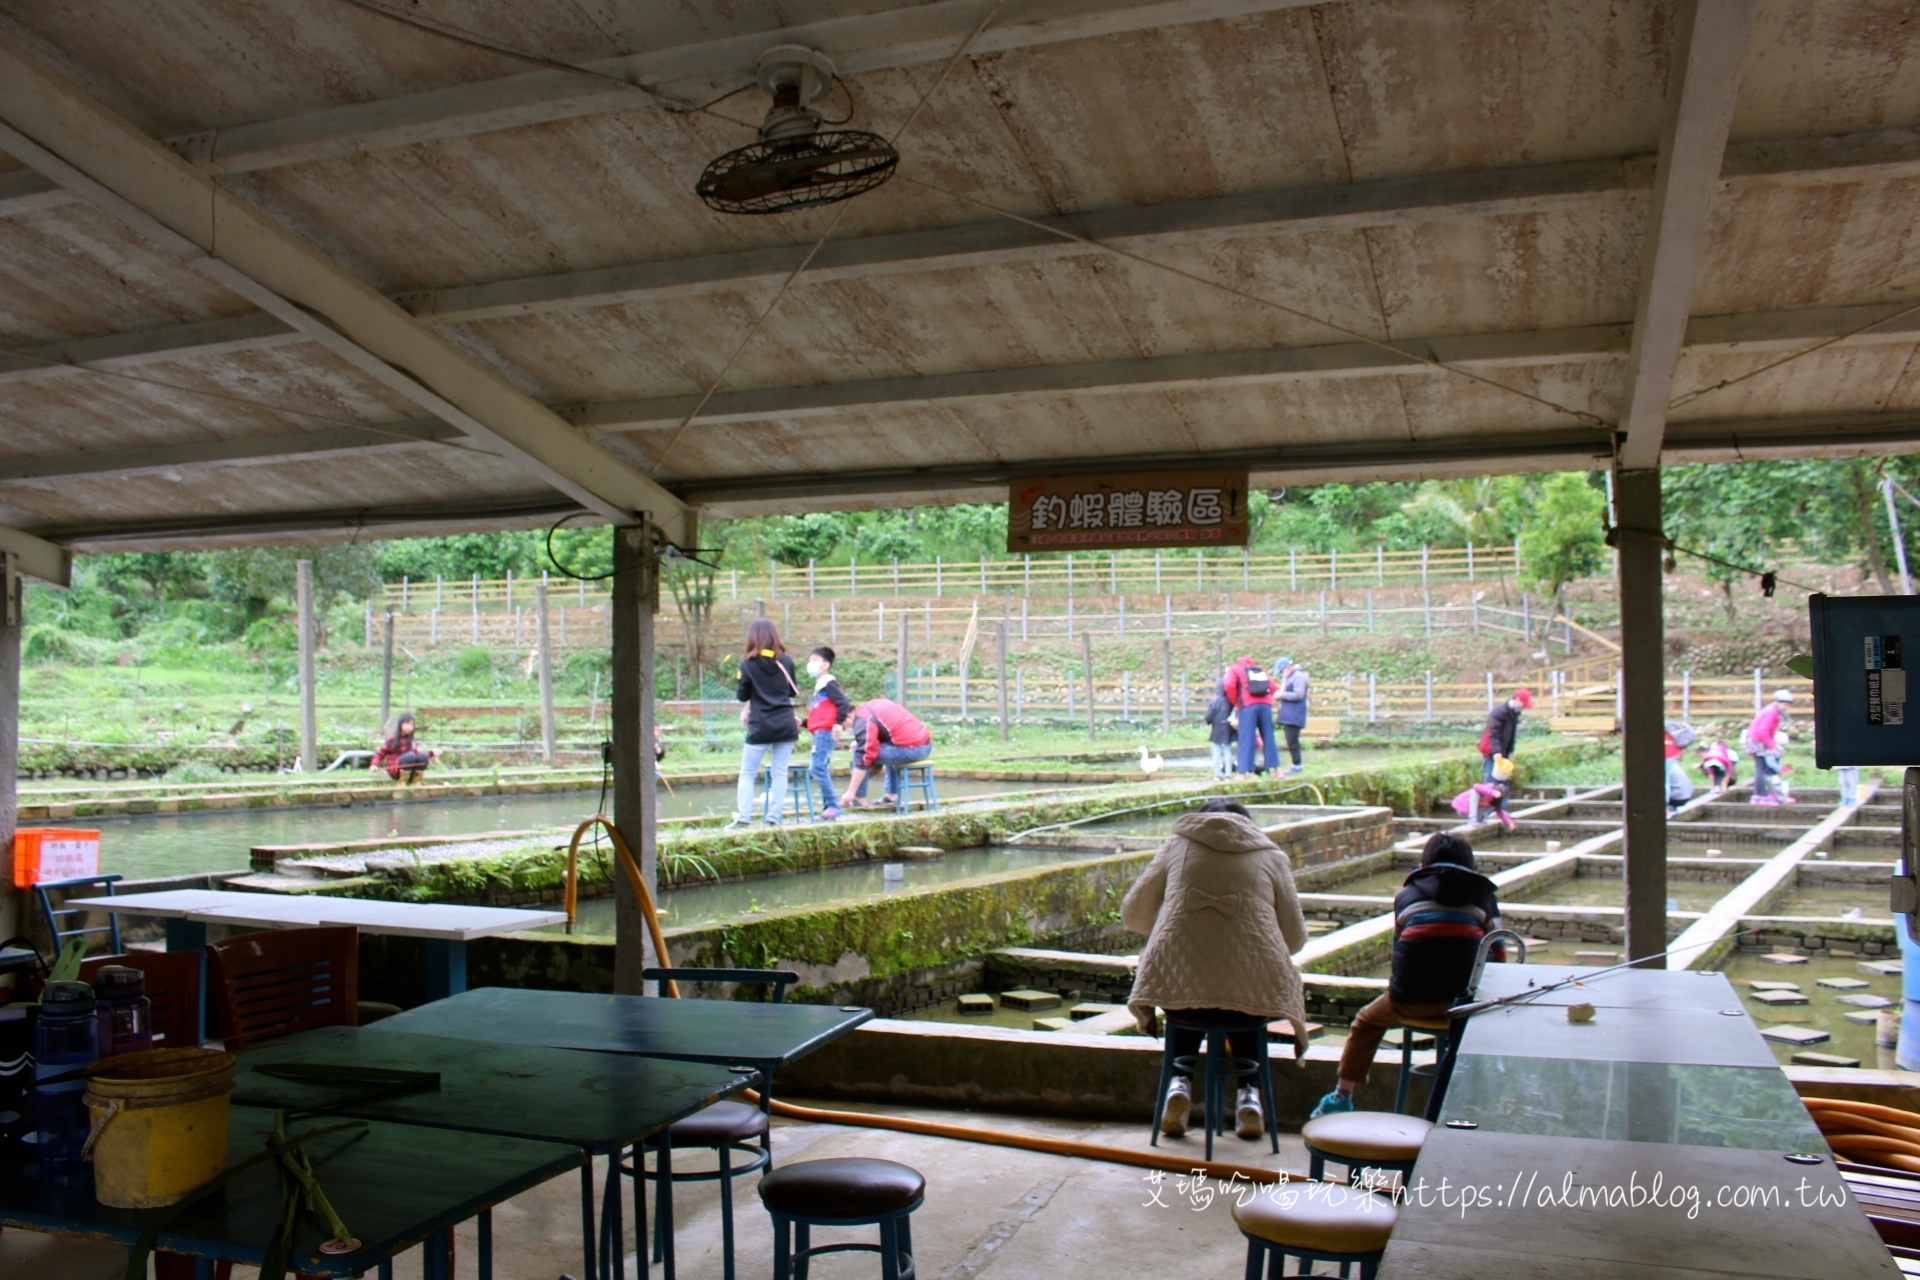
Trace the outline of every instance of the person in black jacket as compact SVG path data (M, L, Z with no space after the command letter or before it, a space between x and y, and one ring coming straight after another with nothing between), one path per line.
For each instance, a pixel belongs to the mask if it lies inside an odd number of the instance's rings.
M1234 768L1234 755L1235 729L1233 723L1234 708L1227 696L1224 677L1205 711L1204 722L1208 727L1213 780L1224 780L1232 775Z
M798 692L793 663L772 621L759 617L750 624L745 641L736 696L743 705L741 716L747 730L738 782L736 814L728 830L752 826L756 780L764 766L770 768L767 822L774 827L782 824L786 804L788 767L799 729L793 705Z
M1464 838L1445 832L1432 835L1423 848L1420 867L1410 874L1395 899L1391 974L1387 993L1368 1004L1354 1017L1341 1059L1336 1089L1323 1097L1312 1114L1316 1116L1353 1110L1353 1092L1368 1079L1375 1053L1387 1029L1411 1019L1421 1022L1445 1021L1449 1010L1466 992L1480 940L1500 923L1494 882L1475 871L1473 850ZM1503 949L1496 945L1490 956L1503 960Z
M1493 782L1496 757L1513 758L1519 725L1524 711L1532 708L1533 700L1530 690L1520 687L1508 698L1490 709L1478 748L1485 760L1483 781Z

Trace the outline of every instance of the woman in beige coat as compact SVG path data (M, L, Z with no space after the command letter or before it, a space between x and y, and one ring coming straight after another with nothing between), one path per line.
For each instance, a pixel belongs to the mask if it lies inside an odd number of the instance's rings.
M1293 1025L1296 1058L1305 1057L1306 1035L1302 981L1290 956L1306 943L1307 933L1288 858L1254 823L1245 807L1231 800L1213 799L1175 823L1174 833L1126 895L1120 915L1126 928L1147 937L1128 1004L1144 1034L1158 1035L1156 1008L1181 1013L1183 1021L1226 1023L1284 1019ZM1192 1102L1191 1079L1175 1074L1160 1124L1168 1136L1183 1136ZM1237 1133L1243 1139L1258 1140L1265 1133L1258 1089L1250 1083L1240 1089L1236 1105ZM1184 1028L1168 1028L1169 1049L1178 1056L1199 1053L1202 1033ZM1251 1035L1228 1037L1228 1053L1253 1059L1258 1051Z

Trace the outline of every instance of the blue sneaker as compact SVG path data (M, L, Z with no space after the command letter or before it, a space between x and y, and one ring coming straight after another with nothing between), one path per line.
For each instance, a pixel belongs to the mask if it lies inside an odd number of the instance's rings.
M1311 1113L1310 1119L1316 1119L1328 1115L1354 1111L1354 1103L1351 1095L1342 1093L1337 1088L1321 1098Z

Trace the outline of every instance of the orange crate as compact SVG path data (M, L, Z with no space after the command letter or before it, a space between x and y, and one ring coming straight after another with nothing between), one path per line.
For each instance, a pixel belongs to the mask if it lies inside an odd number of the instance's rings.
M14 839L13 882L16 888L27 889L39 882L98 875L100 858L100 834L98 830L46 828L22 828L17 830Z

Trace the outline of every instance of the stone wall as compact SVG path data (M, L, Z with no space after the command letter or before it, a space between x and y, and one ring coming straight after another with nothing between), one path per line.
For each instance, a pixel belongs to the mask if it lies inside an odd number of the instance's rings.
M1740 920L1740 928L1759 930L1736 940L1738 950L1754 952L1793 952L1807 955L1845 958L1899 955L1893 921L1846 921L1833 919L1755 916Z

